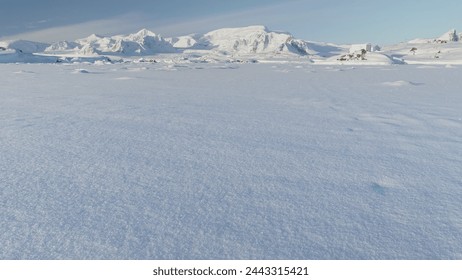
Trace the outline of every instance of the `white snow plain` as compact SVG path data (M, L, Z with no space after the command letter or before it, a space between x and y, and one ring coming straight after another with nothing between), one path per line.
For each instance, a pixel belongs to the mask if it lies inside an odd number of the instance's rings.
M403 65L399 66L328 66L294 63L280 64L174 63L102 64L0 64L0 259L462 259L462 84L460 67Z

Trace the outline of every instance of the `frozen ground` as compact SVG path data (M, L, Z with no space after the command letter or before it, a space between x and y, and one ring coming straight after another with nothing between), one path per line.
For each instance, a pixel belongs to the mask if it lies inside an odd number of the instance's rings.
M335 67L304 64L119 64L110 65L0 64L0 259L462 259L462 84L460 67L429 66Z

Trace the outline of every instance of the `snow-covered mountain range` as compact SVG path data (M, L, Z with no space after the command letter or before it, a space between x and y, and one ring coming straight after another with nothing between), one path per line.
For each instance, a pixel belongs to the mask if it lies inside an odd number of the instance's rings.
M187 37L180 38L183 40L177 40L173 39L174 46L181 48L193 48L213 50L220 52L226 55L233 54L243 54L241 55L258 54L289 53L300 55L305 55L311 52L306 41L299 40L294 38L290 33L269 31L265 26L251 26L243 28L228 28L216 30L205 34L201 36L192 36L187 41L191 44L181 45Z
M110 61L145 61L144 58L149 57L149 61L160 61L166 57L170 60L175 59L204 62L217 61L237 62L248 61L292 61L325 64L462 64L462 50L461 35L454 30L450 30L439 37L434 39L417 39L407 42L389 46L379 47L369 43L349 45L339 45L307 41L296 38L289 33L278 31L272 31L263 26L251 26L240 28L227 28L215 30L204 34L193 34L179 37L165 38L147 29L143 29L136 33L127 35L101 36L95 34L72 42L62 41L50 44L21 40L0 42L0 62L72 62L105 60Z

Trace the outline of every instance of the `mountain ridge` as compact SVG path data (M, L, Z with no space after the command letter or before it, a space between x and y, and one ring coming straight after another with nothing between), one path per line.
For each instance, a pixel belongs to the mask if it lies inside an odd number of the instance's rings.
M106 57L117 57L123 60L127 60L131 57L154 56L158 55L175 54L182 56L204 57L208 58L213 57L212 61L234 61L240 58L264 60L273 59L287 59L324 64L371 64L433 63L449 63L451 55L455 57L454 63L462 64L462 44L458 45L462 36L453 29L434 39L418 39L403 43L386 46L379 52L380 48L369 48L369 44L340 45L307 41L295 38L291 33L282 31L273 31L262 25L218 29L202 34L194 34L165 38L148 29L142 29L134 33L123 35L103 36L95 34L73 41L62 41L49 44L23 40L0 42L0 61L9 62L20 54L27 54L37 56L48 56L82 58L107 59ZM364 55L358 54L363 48L366 53ZM17 52L13 57L11 50Z

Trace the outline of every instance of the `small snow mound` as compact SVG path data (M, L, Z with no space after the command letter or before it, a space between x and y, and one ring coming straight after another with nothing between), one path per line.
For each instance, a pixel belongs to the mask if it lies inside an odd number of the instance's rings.
M79 73L84 74L88 74L91 72L85 69L76 69L72 72L77 74Z
M13 72L15 74L34 74L36 73L32 71L21 70Z
M386 82L382 83L383 85L393 87L413 86L417 86L422 84L401 80L398 81Z
M386 193L386 188L382 185L378 183L372 183L370 186L371 190L380 195L385 195Z
M131 80L136 79L132 77L128 77L124 76L122 77L118 77L114 79L119 80Z

